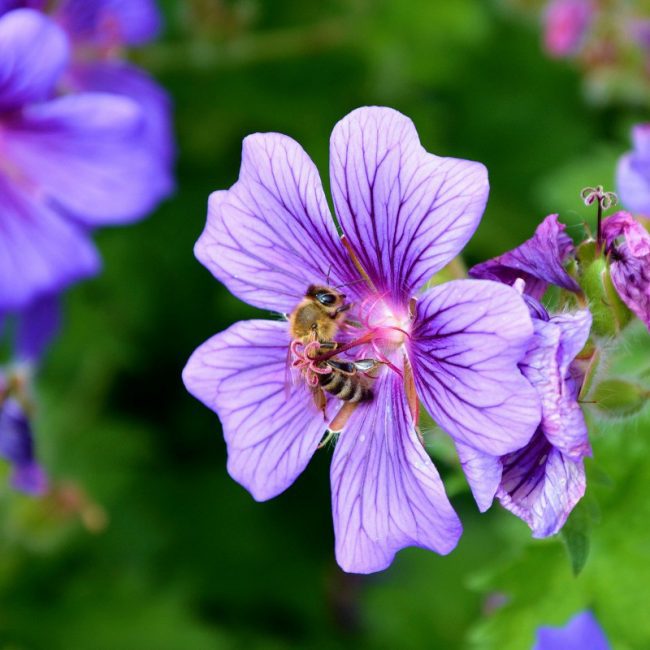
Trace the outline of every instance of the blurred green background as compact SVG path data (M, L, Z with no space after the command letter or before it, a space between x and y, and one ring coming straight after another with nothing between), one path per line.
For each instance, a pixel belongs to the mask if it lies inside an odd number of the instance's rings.
M611 190L616 158L627 149L630 124L647 118L646 106L593 106L584 99L580 75L567 62L549 61L541 50L539 24L509 11L505 4L480 0L380 0L166 1L166 32L160 41L134 55L173 95L178 142L177 194L148 219L135 227L105 231L97 237L106 263L102 276L72 290L65 301L65 328L48 355L39 378L38 443L42 460L60 486L46 501L34 501L0 484L0 644L2 650L326 649L330 648L530 650L538 624L562 624L581 608L592 607L617 650L650 649L650 502L650 416L626 426L599 422L593 428L596 457L589 465L590 487L582 512L592 523L590 555L585 570L575 579L561 538L533 542L525 525L497 507L479 516L453 460L433 432L429 435L435 458L467 530L457 550L446 559L415 548L401 552L389 571L368 577L345 575L335 565L329 497L330 450L321 450L296 484L277 499L260 505L228 477L218 418L186 393L179 377L186 359L197 345L233 322L260 314L229 295L193 257L192 247L204 224L208 194L237 180L242 137L254 131L278 131L295 137L315 160L326 185L328 137L335 122L356 106L374 104L390 105L414 119L425 148L438 154L480 160L489 168L492 190L484 221L465 254L471 264L521 243L548 212L559 212L574 236L592 216L578 201L581 187L601 183ZM620 371L648 362L648 332L633 330Z

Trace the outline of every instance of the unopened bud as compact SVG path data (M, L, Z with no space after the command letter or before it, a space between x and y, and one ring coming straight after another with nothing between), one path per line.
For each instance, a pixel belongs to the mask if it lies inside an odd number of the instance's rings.
M608 379L599 383L594 390L592 398L598 410L607 415L615 417L629 417L639 412L647 403L650 391L643 386L621 379Z

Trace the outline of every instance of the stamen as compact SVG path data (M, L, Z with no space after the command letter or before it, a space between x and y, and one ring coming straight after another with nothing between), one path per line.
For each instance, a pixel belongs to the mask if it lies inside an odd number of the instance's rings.
M345 235L341 235L341 241L350 256L351 260L358 271L373 293L377 293L377 289L367 273L361 264L349 241Z

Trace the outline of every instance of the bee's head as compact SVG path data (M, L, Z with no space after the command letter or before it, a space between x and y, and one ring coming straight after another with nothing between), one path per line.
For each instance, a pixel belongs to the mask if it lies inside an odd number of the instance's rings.
M339 313L348 310L350 305L345 302L346 295L331 287L320 285L311 285L308 289L306 295L319 305L332 316L336 316Z

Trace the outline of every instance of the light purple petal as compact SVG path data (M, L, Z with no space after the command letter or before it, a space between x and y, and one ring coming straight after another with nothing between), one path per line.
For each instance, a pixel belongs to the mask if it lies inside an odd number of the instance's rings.
M332 501L337 561L344 571L358 573L370 573L384 569L391 564L396 552L407 546L419 546L445 555L455 548L462 531L460 522L448 500L436 469L422 446L412 422L401 379L396 373L387 370L375 382L373 401L361 404L353 414L339 437L331 466Z
M542 429L549 442L572 459L577 460L591 453L586 425L581 408L567 380L569 376L569 365L587 341L591 324L591 314L585 310L571 314L565 314L552 317L549 322L534 320L535 335L531 342L530 348L521 364L522 372L535 388L540 396L542 407Z
M171 109L169 97L162 87L144 71L126 62L111 59L107 61L95 62L75 62L67 74L67 83L76 91L105 92L124 95L134 100L140 105L144 118L143 124L146 139L155 155L163 165L170 165L175 155L175 149L171 117Z
M18 311L27 307L40 295L58 292L74 282L95 274L100 268L99 257L88 235L74 224L68 222L37 197L28 186L21 191L15 185L9 185L4 177L0 175L0 311Z
M260 308L283 312L290 312L305 294L309 284L344 284L359 278L341 244L328 208L316 167L301 147L292 139L282 135L270 133L250 135L244 140L241 170L238 182L227 191L214 192L210 198L206 227L195 247L196 257L237 297ZM346 293L354 293L356 284L345 288Z
M57 18L75 40L92 42L99 47L116 47L124 44L140 45L154 38L160 29L160 17L155 0L62 0L56 12Z
M502 465L500 457L484 453L461 443L456 443L456 447L462 468L480 512L484 512L491 506L501 481L502 475Z
M337 124L332 134L330 146L330 172L333 198L338 218L364 268L380 291L389 291L396 300L407 299L461 251L476 229L485 208L489 190L487 171L482 164L458 159L438 157L428 153L420 144L416 130L410 119L392 109L377 107L366 107L355 110Z
M566 226L558 222L558 214L553 214L546 217L537 228L533 237L516 248L497 257L472 267L468 272L471 277L498 281L511 285L520 277L526 282L525 291L537 300L541 299L549 284L557 285L571 291L579 292L580 288L574 279L565 271L563 264L572 253L574 249L572 241L564 231Z
M33 496L42 496L49 490L49 481L47 475L41 466L36 463L30 463L25 465L15 466L11 475L10 482L13 488Z
M650 124L635 125L632 133L634 150L625 154L619 159L616 176L617 188L621 202L625 207L634 212L650 215L650 148L649 143Z
M618 237L624 237L630 254L636 257L643 257L650 256L650 234L639 221L634 218L629 212L621 211L604 219L602 223L602 232L608 246L612 246Z
M28 9L18 9L8 13L0 18L0 109L6 110L19 107L24 103L43 100L48 97L68 60L68 46L66 36L50 19L35 11Z
M418 394L434 420L456 441L492 455L501 455L520 448L529 441L541 419L539 399L535 390L520 372L518 365L524 356L533 333L533 327L526 305L516 290L501 284L477 280L459 280L436 287L425 293L417 306L417 314L409 346L409 355L413 368Z
M550 444L540 429L535 435L529 444L519 451L509 454L502 458L503 470L502 482L497 494L502 505L526 522L530 527L535 538L542 538L555 534L562 527L573 508L584 494L586 483L583 460L573 461Z
M617 247L618 260L612 263L610 269L612 282L619 296L631 311L650 329L650 256L642 257L636 257L630 254L625 243Z
M537 640L533 650L610 650L611 648L602 629L592 613L587 610L574 616L564 627L540 627L537 632Z
M61 317L60 311L59 296L55 294L46 294L38 298L19 314L14 355L18 360L37 361L45 349L59 330Z
M97 93L68 96L30 107L8 124L4 134L3 148L12 161L41 191L84 223L91 226L128 222L146 215L169 189L169 179L161 173L161 165L155 161L142 137L142 114L137 104L126 97Z
M256 500L263 501L272 498L290 486L309 462L326 428L322 413L316 409L306 384L287 385L287 356L289 341L287 323L260 320L238 323L207 341L194 352L183 372L183 380L188 391L219 415L228 448L228 469L232 477L249 490Z

